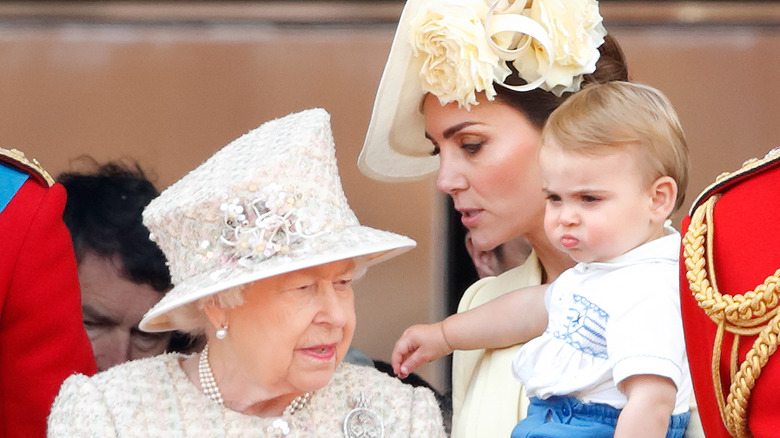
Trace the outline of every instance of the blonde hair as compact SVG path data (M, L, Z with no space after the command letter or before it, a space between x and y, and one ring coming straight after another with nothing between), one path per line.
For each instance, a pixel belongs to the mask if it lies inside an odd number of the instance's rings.
M615 81L602 84L591 85L576 93L551 114L543 130L542 136L543 146L552 142L564 150L596 155L608 153L616 148L628 148L639 152L637 163L641 167L648 184L663 176L670 176L677 183L677 196L674 210L680 208L684 200L688 181L689 156L687 142L677 114L668 98L660 91L650 86L637 83Z

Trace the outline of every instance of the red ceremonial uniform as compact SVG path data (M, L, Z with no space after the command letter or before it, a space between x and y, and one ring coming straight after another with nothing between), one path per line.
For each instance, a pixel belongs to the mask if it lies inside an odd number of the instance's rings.
M83 325L76 262L69 233L61 218L66 198L64 189L34 162L27 161L19 151L0 149L0 192L5 192L6 198L0 205L0 437L45 437L48 413L61 384L67 376L77 372L89 375L96 373L95 360ZM14 186L14 181L22 182L20 186Z
M777 231L777 220L780 215L780 151L774 151L762 160L750 160L740 170L722 176L699 196L683 223L684 234L681 261L681 301L688 356L700 417L707 438L744 437L780 437L780 397L776 394L780 384L780 357L773 357L779 342L780 324L780 235Z

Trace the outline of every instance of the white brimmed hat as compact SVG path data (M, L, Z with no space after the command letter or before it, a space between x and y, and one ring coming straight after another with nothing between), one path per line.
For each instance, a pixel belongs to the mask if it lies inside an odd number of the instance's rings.
M403 9L377 93L364 145L358 160L358 167L365 176L382 181L411 181L420 179L438 169L439 157L430 155L434 146L425 137L424 118L420 107L427 92L435 95L443 105L453 101L466 108L476 104L475 93L483 92L491 101L495 95L494 83L520 92L541 88L558 95L579 89L583 75L594 72L599 55L598 47L603 43L606 34L596 0L408 0ZM519 77L524 85L507 85ZM507 63L516 68L517 75L513 74Z
M167 316L171 310L217 292L265 278L335 261L363 257L371 264L390 258L415 246L415 242L407 237L362 226L348 205L338 173L329 113L322 109L311 109L267 122L232 142L167 189L143 211L144 223L167 258L174 287L143 318L139 327L146 331L162 331L174 329Z

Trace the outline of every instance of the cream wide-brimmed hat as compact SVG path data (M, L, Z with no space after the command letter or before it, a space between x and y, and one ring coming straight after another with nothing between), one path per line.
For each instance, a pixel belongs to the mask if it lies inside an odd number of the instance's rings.
M382 181L411 181L420 179L438 169L439 158L431 155L434 146L425 137L425 128L421 105L427 92L437 96L443 105L453 101L466 108L476 104L476 93L483 93L492 100L495 95L494 83L520 92L541 88L558 95L579 89L583 75L594 72L606 31L595 0L408 0L403 9L377 93L364 145L358 160L359 169L367 176ZM524 85L508 85L507 81L515 84L519 78ZM518 72L513 74L508 63Z
M171 310L226 289L281 274L340 260L363 257L371 264L393 257L415 246L415 242L407 237L362 226L350 208L343 191L337 167L329 114L324 109L311 109L267 122L230 143L188 174L165 190L143 212L144 223L167 258L174 286L142 319L139 327L146 331L163 331L175 329L167 315Z

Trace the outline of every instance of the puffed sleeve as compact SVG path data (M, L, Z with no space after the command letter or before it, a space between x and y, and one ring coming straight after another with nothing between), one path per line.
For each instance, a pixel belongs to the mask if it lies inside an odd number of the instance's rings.
M74 437L85 438L103 438L116 437L117 433L113 425L111 414L101 391L96 387L91 379L83 375L74 375L65 380L53 404L48 421L48 427L47 438L70 438Z
M0 396L0 435L13 436L40 437L45 435L47 415L62 382L73 373L93 374L96 370L94 356L82 322L80 292L75 258L69 233L61 218L65 203L65 192L61 185L46 187L33 180L27 180L0 215L0 306Z
M631 299L625 301L618 307L619 311L610 311L612 316L607 326L608 346L609 359L614 361L613 376L616 384L631 376L645 374L650 374L670 378L679 390L689 391L684 382L688 372L681 314L677 269L677 265L672 263L646 263L625 268L617 272L622 281L615 284L632 284Z

